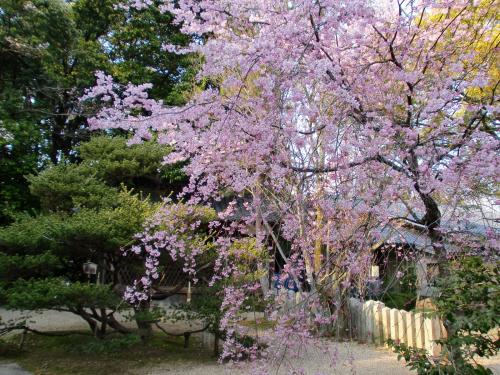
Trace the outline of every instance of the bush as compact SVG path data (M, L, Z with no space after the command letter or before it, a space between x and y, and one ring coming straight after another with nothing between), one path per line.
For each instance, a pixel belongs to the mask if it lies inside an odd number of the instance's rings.
M473 375L492 374L491 370L480 365L475 362L476 357L490 357L497 354L500 341L489 334L490 330L497 328L500 322L500 306L499 265L486 263L476 257L469 257L451 263L449 273L436 283L440 291L440 296L435 302L437 309L437 314L442 318L448 333L448 338L436 341L443 347L441 355L437 358L432 358L425 350L409 348L405 345L397 345L390 343L398 354L398 358L404 358L411 369L416 370L418 374L437 374L444 375L448 374Z
M87 308L100 308L115 309L122 303L121 298L112 291L109 285L99 285L76 282L72 283L61 279L45 279L28 281L20 280L13 285L7 292L7 303L9 307L25 310L54 309L58 310L76 312L80 309Z

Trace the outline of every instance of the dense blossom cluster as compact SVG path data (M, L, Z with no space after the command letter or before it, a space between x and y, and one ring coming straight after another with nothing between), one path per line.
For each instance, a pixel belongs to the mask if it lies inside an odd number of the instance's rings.
M211 210L179 203L174 205L169 199L165 199L162 206L148 222L143 233L136 235L136 245L124 250L124 255L134 255L141 256L144 260L144 274L140 279L135 281L133 286L127 286L125 293L125 299L132 304L137 304L149 300L152 285L160 276L160 256L167 254L172 261L182 260L183 264L183 272L187 274L194 283L198 281L196 277L196 258L209 250L210 244L207 240L207 234L198 233L202 223L215 218Z
M122 128L133 133L132 143L157 136L159 142L175 146L175 151L166 157L165 163L190 160L185 170L190 177L189 203L202 205L228 194L251 197L243 218L215 241L221 246L216 275L224 279L233 276L237 268L229 250L233 235L255 235L261 247L271 242L285 260L285 273L308 281L303 300L294 313L285 314L287 323L276 327L276 337L307 336L319 325L306 311L318 311L318 319L330 319L339 309L340 298L332 297L337 305L327 314L316 297L321 289L346 291L366 276L373 246L384 239L380 228L406 226L425 233L432 239L432 250L439 259L446 259L446 241L465 241L462 250L474 248L491 253L498 250L498 234L495 229L486 231L487 240L473 241L449 223L467 222L468 207L485 203L500 172L497 97L498 73L494 67L497 32L494 1L430 0L387 3L383 8L365 0L280 1L262 0L184 0L176 2L164 1L161 9L173 13L185 33L194 36L192 45L179 53L203 53L205 63L199 77L208 77L207 87L182 108L169 108L147 97L148 85L118 88L110 77L99 72L97 85L85 98L99 97L110 104L92 120L94 129ZM168 251L174 256L186 257L186 271L191 272L195 251L184 252L184 245L159 218L164 229L141 238L143 246L131 251L146 251L146 277L139 282L146 287L155 279L158 251ZM233 317L244 295L253 293L254 285L243 285L240 290L227 290L224 305ZM137 287L128 291L128 300L146 298ZM280 247L279 235L291 243L288 253ZM276 312L284 312L277 299L268 298ZM134 0L132 7L150 5L147 1ZM224 328L230 331L228 314Z

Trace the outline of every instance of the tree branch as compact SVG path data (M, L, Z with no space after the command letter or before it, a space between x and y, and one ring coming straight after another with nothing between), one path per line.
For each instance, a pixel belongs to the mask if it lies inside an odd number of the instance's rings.
M299 167L291 166L291 169L296 172L309 173L328 173L353 168L372 161L377 161L386 165L390 167L397 172L402 173L409 178L412 178L412 174L407 170L400 165L395 162L380 155L376 155L374 156L368 157L361 160L342 165L331 167Z

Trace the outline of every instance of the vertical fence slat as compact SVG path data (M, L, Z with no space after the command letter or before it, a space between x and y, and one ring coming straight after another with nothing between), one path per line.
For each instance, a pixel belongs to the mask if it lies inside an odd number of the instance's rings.
M385 306L383 303L379 302L375 303L373 308L374 318L374 343L377 345L383 345L384 341L383 336L383 327L382 314L382 310Z
M416 336L415 338L416 344L414 345L418 348L425 349L425 335L424 318L424 314L422 313L416 313L414 314L415 318L415 330Z
M358 322L359 312L359 307L360 303L358 299L353 298L349 298L349 308L351 332L352 338L357 338L359 334L359 326Z
M390 326L391 322L390 317L390 308L386 307L382 308L382 314L383 332L383 336L384 342L385 342L391 338L390 331Z
M366 302L366 316L367 342L370 343L374 343L374 319L375 321L374 311L375 301L371 300L370 300Z
M403 310L400 310L398 316L398 334L399 342L403 344L407 344L407 325L406 320L407 316L407 312Z
M398 327L399 315L399 310L395 309L391 309L390 314L390 325L389 332L390 330L391 339L397 343L399 343L399 331Z
M357 306L357 337L358 341L362 341L363 331L363 313L362 309L363 305L361 301L360 300Z
M360 336L360 340L358 340L362 343L366 343L368 340L368 321L367 323L368 317L368 306L366 302L363 302L361 308L361 315Z
M434 341L440 339L441 335L440 336L441 330L440 323L439 319L434 317L432 318L425 318L424 324L425 332L425 339L426 349L432 356L436 356L440 354L441 349L439 345Z
M402 310L388 308L382 302L370 300L362 302L355 298L349 298L349 311L350 315L349 320L351 327L352 338L364 343L373 343L376 345L384 344L388 339L392 339L397 343L403 343L410 347L425 349L433 356L438 356L442 348L434 341L446 337L446 331L441 320L437 317L429 318L422 313L415 313Z
M411 312L406 312L407 328L407 345L410 347L415 347L416 345L416 329L415 318L415 314Z

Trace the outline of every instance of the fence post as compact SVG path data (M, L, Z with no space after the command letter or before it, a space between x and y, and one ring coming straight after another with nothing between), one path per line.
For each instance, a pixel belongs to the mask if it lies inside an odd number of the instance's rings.
M391 309L387 307L383 307L382 310L382 317L383 337L384 343L391 338L390 331L390 326L391 322L390 315L390 311Z
M415 327L416 337L415 336L416 343L416 347L418 348L425 349L425 342L426 340L425 335L424 318L424 314L422 313L416 313L414 314L415 318Z
M399 330L398 326L399 318L400 313L398 309L391 309L390 312L390 332L391 338L397 345L400 341L399 338Z
M358 301L357 308L357 340L360 342L362 342L363 330L363 326L364 322L363 317L363 303L360 301Z
M362 302L360 311L361 311L360 333L359 341L362 343L366 343L368 338L368 307L367 302Z
M391 339L396 343L406 344L409 347L425 349L433 356L439 355L441 351L441 347L434 341L442 338L446 338L446 331L441 320L437 317L430 318L426 317L424 313L414 313L396 309L391 309L385 306L382 302L370 300L363 302L355 298L349 298L348 303L350 316L349 320L351 328L351 338L356 339L362 343L373 343L376 345L384 344L387 340Z
M434 356L438 356L441 351L440 345L434 341L441 338L441 323L439 319L435 317L429 318L425 318L424 326L425 328L425 337L426 349L430 355Z
M358 332L359 328L358 324L359 306L359 301L352 297L348 299L349 307L349 311L350 315L349 319L350 323L350 331L351 339L357 339L358 337Z
M377 345L383 345L384 341L383 336L383 330L382 309L386 306L382 303L380 302L376 302L378 303L375 303L373 308L374 318L374 343Z
M375 327L374 320L375 316L374 315L374 307L376 303L375 301L371 300L370 300L365 303L366 305L366 320L367 342L369 343L373 343L374 341L374 325Z
M407 344L408 343L407 332L407 321L406 323L408 311L400 310L398 316L398 334L399 342L403 344Z
M415 318L414 313L410 312L406 312L406 329L407 341L406 343L408 347L416 347L416 331Z

